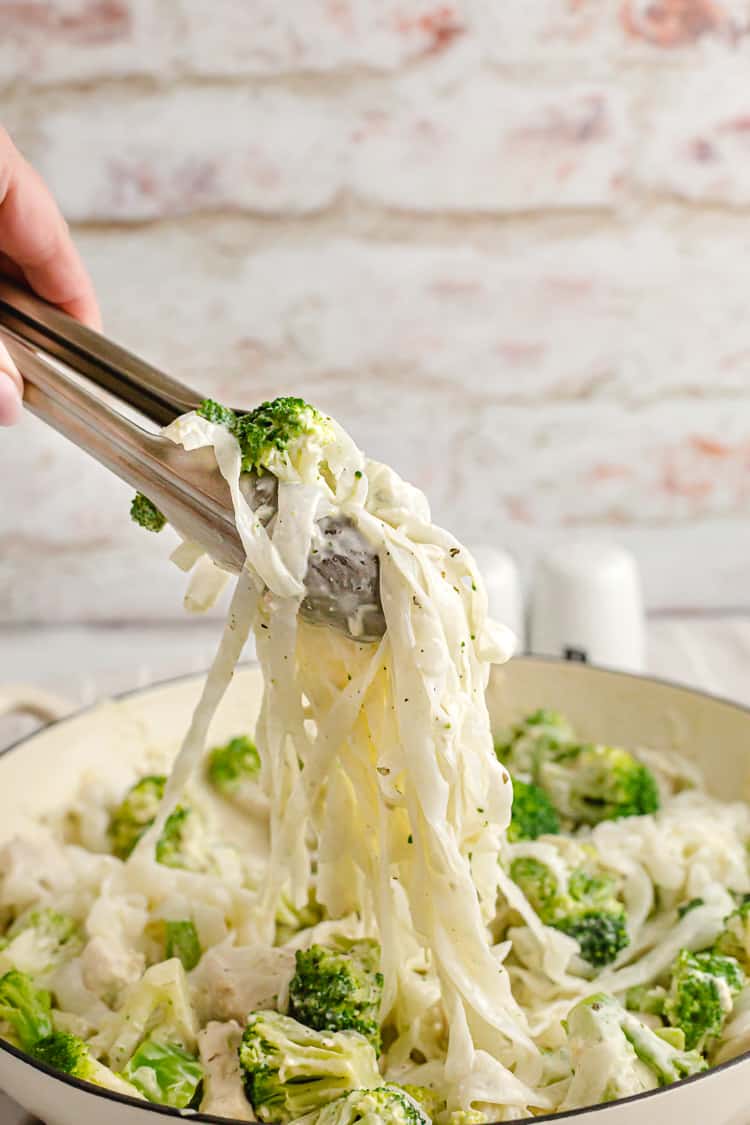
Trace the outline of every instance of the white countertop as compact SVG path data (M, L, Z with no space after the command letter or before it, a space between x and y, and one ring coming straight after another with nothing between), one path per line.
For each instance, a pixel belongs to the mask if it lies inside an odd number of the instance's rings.
M102 695L117 693L171 677L206 669L218 639L220 625L215 622L200 622L177 626L105 626L21 627L0 629L0 685L26 684L55 693L81 706ZM655 619L649 623L648 672L750 704L750 617L687 616ZM0 748L34 726L29 719L0 719ZM0 1094L0 1125L32 1125L32 1121Z

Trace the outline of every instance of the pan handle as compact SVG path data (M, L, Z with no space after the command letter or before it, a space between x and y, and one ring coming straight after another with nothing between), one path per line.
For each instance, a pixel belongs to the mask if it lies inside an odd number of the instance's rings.
M62 697L26 684L9 684L0 686L0 717L25 714L37 719L45 726L73 712L76 708L72 702Z

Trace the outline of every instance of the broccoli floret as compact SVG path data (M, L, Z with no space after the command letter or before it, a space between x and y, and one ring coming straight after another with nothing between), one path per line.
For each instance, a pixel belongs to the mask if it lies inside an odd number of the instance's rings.
M85 1042L74 1035L63 1032L54 1032L35 1043L31 1052L36 1059L55 1070L112 1091L140 1098L140 1091L133 1085L112 1071L93 1056Z
M658 1078L640 1059L622 1029L623 1010L611 996L597 994L578 1003L572 1008L563 1024L566 1033L572 1070L572 1079L565 1099L559 1109L563 1111L590 1105L613 1101L655 1088L659 1085Z
M433 1089L429 1087L408 1084L404 1084L401 1088L413 1101L417 1102L427 1116L434 1122L440 1113L446 1109L446 1100Z
M558 816L546 793L538 786L518 780L513 780L513 801L511 819L507 832L507 839L512 842L537 839L541 835L559 833L560 828Z
M595 968L603 967L614 961L621 950L629 944L624 911L621 907L618 911L599 909L587 910L558 919L554 924L555 928L571 937L579 943L581 958Z
M263 403L253 410L240 415L211 400L206 400L198 409L199 414L210 421L226 426L235 436L240 446L243 472L261 472L268 467L275 454L289 455L289 450L296 438L316 432L327 439L331 436L329 419L300 398L286 396Z
M488 1118L484 1112L476 1109L470 1109L466 1110L460 1109L452 1111L449 1115L448 1125L486 1125Z
M664 1007L664 1013L670 1024L683 1031L687 1048L703 1050L708 1042L719 1035L733 1006L734 997L742 990L745 982L745 975L737 959L711 952L693 953L682 949L673 966L671 983Z
M17 919L8 932L6 942L0 960L20 971L35 976L42 976L81 952L84 943L78 923L70 916L49 908L27 912Z
M304 1125L327 1125L355 1125L359 1122L365 1122L369 1125L431 1125L431 1119L418 1102L406 1093L404 1088L389 1083L372 1090L359 1089L339 1097L305 1119Z
M141 779L132 786L119 806L115 808L110 817L108 832L112 853L122 860L127 859L142 836L154 822L163 796L167 777L160 775L150 775Z
M719 936L715 944L715 953L735 958L746 970L750 970L750 901L745 901L725 920L723 932Z
M649 987L642 985L633 987L627 991L625 999L625 1006L628 1010L645 1014L662 1015L664 1010L664 1005L667 993L665 988L658 986Z
M539 786L545 791L558 814L576 823L596 824L604 820L653 813L660 807L658 787L652 772L625 749L578 742L568 722L555 712L539 711L516 726L507 740L496 744L496 752L516 779Z
M155 851L157 862L169 867L195 871L206 871L211 864L206 851L206 843L200 819L195 812L188 807L181 805L176 807L167 819L162 833L157 842Z
M39 1040L51 1034L53 1030L51 1014L51 997L48 992L36 988L31 977L16 970L10 970L0 980L0 1020L9 1025L16 1040L21 1047L28 1050Z
M319 1032L275 1011L259 1011L249 1017L239 1050L240 1064L247 1095L260 1121L283 1124L319 1109L341 1095L354 1090L374 1088L382 1084L375 1052L370 1042L356 1031Z
M316 1030L337 1031L347 1029L358 1031L373 1044L377 1053L380 1049L379 1010L383 992L383 975L379 970L380 948L377 942L369 940L351 941L341 937L333 937L329 946L317 945L296 952L296 971L289 987L289 1015Z
M552 710L540 709L512 727L508 735L495 739L495 751L500 761L507 765L514 775L518 775L524 780L531 782L537 769L537 762L540 757L551 754L557 757L565 754L575 741L574 731L565 717Z
M231 800L241 799L249 787L255 789L260 774L261 764L259 753L254 743L246 735L232 738L226 745L216 747L210 751L207 762L206 773L208 781L218 793Z
M656 1031L650 1028L631 1013L626 1012L622 1025L624 1033L633 1047L640 1060L656 1075L660 1085L667 1085L679 1080L701 1072L707 1069L707 1062L698 1051L687 1049L683 1036L673 1037L670 1033L678 1029L667 1028Z
M670 1044L626 1010L612 997L605 994L596 994L576 1004L564 1024L570 1049L573 1077L562 1110L615 1100L668 1084L706 1069L707 1063L698 1053L684 1051Z
M510 869L511 878L521 889L533 908L545 924L551 925L561 893L555 873L543 862L533 857L519 857L512 861Z
M150 1101L180 1109L199 1108L203 1078L203 1070L198 1060L177 1044L156 1042L152 1037L142 1042L124 1068L123 1075Z
M225 426L229 430L234 431L238 417L236 413L231 409L220 404L214 400L210 399L205 399L198 408L197 412L200 416L213 423Z
M167 522L165 517L152 501L138 491L132 500L130 510L131 519L145 529L157 533L163 529Z
M535 857L520 857L513 860L510 870L511 877L519 886L542 921L578 941L581 958L594 968L600 968L611 963L628 943L625 908L616 896L616 882L611 876L595 868L590 861L588 866L573 869L562 884L553 870Z
M580 746L577 753L566 756L564 760L556 762L548 759L541 764L538 783L547 791L558 812L578 823L595 824L605 820L649 814L659 811L660 803L658 787L651 771L626 750L614 747L593 744Z
M167 921L165 927L165 959L178 958L187 972L191 971L200 961L202 954L201 945L195 925L190 919L185 921Z

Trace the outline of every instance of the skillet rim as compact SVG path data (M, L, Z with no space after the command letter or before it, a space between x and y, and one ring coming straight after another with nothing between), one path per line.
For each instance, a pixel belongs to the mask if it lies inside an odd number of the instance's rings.
M82 1092L150 1113L155 1113L205 1125L237 1125L237 1119L196 1112L186 1113L178 1109L139 1099L103 1088L57 1071L0 1038L0 1050L35 1070ZM610 675L653 684L726 706L750 717L750 706L713 693L661 677L630 672L601 665L575 662L540 654L520 653L512 658L525 663L576 668L575 675ZM619 1106L655 1098L694 1083L716 1077L750 1059L750 1049L735 1058L669 1085L609 1102L582 1107L560 1113L547 1114L528 1119L540 1123L569 1121L587 1114L601 1113ZM103 699L97 700L18 739L0 751L0 759L18 750L43 732L84 716L98 707ZM128 689L104 698L119 701L191 680L200 680L205 673L189 672L157 681L147 686ZM256 661L246 661L237 666L241 670L258 666Z

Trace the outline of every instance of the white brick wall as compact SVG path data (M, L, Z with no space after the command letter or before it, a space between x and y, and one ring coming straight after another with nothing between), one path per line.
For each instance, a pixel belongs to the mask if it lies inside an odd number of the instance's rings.
M613 535L638 551L652 607L750 605L750 90L750 0L470 0L444 4L436 0L215 0L0 0L0 116L55 189L97 282L109 333L219 399L248 404L281 391L299 391L337 415L375 457L388 459L429 492L437 516L467 537L509 546L527 563L541 545L581 532ZM0 621L178 617L182 579L164 564L167 543L129 526L127 489L31 419L0 439Z

